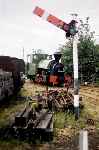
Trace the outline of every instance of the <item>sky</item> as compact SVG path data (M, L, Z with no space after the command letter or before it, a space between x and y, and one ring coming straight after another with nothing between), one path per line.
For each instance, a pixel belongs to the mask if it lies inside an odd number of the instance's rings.
M24 49L24 58L26 61L26 55L32 53L33 49L41 49L46 53L52 54L53 53L62 45L66 42L65 33L65 32L59 29L53 25L43 20L37 16L35 16L32 12L36 5L42 8L43 8L48 12L54 15L68 23L72 20L72 16L71 15L72 13L76 13L78 14L78 18L85 19L89 15L90 19L91 30L96 32L95 33L96 42L99 43L99 13L99 7L98 9L99 4L99 0L82 0L84 1L78 0L0 0L0 55L5 55L12 56L20 58L23 58L23 47Z

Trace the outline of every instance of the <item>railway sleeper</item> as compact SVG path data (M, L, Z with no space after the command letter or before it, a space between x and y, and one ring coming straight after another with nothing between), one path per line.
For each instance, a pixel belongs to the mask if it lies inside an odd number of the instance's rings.
M52 141L53 139L53 119L51 119L49 126L48 126L41 136L41 141Z
M53 124L52 119L53 115L52 117L52 113L48 113L41 121L36 128L36 132L37 134L36 135L40 136L38 137L41 141L46 140L50 139L49 138L48 134L49 136L52 132L51 128L50 130L50 125ZM51 127L52 129L52 126Z
M32 128L35 129L40 122L46 115L48 112L48 110L44 109L43 109L40 111L35 113L35 119L31 118L28 123L28 128Z
M31 110L29 107L28 109L21 112L15 117L15 121L16 121L14 124L12 132L14 137L19 139L26 140L26 139L29 140L33 140L31 141L38 139L42 141L47 140L47 141L51 139L52 139L53 132L53 128L52 113L47 110L43 109L39 112L36 112L36 116L34 120L32 119L34 118L30 118L29 115L31 111Z
M43 128L45 130L49 125L51 121L52 117L52 113L47 113L45 117L44 115L44 117L38 125L37 128L38 129L42 130Z
M26 109L18 114L15 118L14 126L12 127L17 128L27 128L25 127L30 128L35 128L45 116L47 114L48 110L42 109L41 111L37 112L33 112L32 108L27 108L29 109Z
M29 121L30 116L32 112L32 108L27 108L26 110L26 108L22 111L17 115L16 114L15 121L15 126L25 127L26 126L28 121Z
M43 112L43 118L41 117L43 119L41 119L36 127L29 127L27 123L27 126L24 127L12 125L11 127L7 127L6 129L1 132L0 133L2 134L2 138L9 139L7 138L12 138L12 137L16 139L23 140L21 141L26 140L36 142L36 140L45 141L51 141L53 136L53 127L52 114L47 112L45 116L44 115L44 109ZM43 125L45 124L40 122L46 122L47 121L46 125ZM39 125L42 124L41 126Z
M30 126L28 126L28 130L30 134L30 137L32 137L32 139L34 135L35 139L39 139L40 140L44 139L45 135L46 137L47 132L49 132L48 128L49 129L50 129L50 125L52 121L52 113L49 113L48 110L46 114L45 112L45 116L44 114L39 120L39 123L37 123L36 122L35 126L32 125L32 127L29 123ZM49 131L52 132L52 130ZM38 125L36 126L36 124Z

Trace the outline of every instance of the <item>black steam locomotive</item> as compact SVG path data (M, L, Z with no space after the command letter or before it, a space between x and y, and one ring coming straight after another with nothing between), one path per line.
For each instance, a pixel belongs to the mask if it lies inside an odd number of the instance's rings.
M50 56L50 59L43 59L37 64L36 64L34 59L30 65L30 70L28 72L31 74L28 74L28 77L30 77L30 79L37 83L43 84L54 85L58 86L63 85L65 85L65 83L69 83L69 85L71 81L71 77L64 74L64 65L60 62L61 54L62 53L58 52L54 54L54 58L53 60ZM37 59L37 54L36 57Z

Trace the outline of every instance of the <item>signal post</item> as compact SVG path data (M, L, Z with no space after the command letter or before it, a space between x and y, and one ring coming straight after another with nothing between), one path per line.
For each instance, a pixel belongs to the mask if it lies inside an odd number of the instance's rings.
M79 117L79 88L78 73L78 51L77 46L78 42L76 34L73 38L73 65L74 79L74 105L75 119L77 120Z

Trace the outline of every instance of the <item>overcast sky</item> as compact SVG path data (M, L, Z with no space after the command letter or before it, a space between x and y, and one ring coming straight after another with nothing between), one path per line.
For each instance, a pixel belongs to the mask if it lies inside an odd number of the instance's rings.
M25 53L25 57L26 59L26 55L32 52L32 49L42 49L47 53L52 53L56 51L58 49L59 45L64 44L66 40L64 31L61 30L47 22L36 16L32 13L34 7L37 6L43 8L52 14L66 21L67 23L72 19L70 13L75 13L79 14L79 18L85 19L85 17L89 16L90 18L90 22L92 30L93 32L94 30L96 35L99 35L99 0L48 0L0 0L0 55L4 55L15 56L21 58L22 58L22 50L24 46ZM96 36L96 40L98 44L99 42L99 36Z

